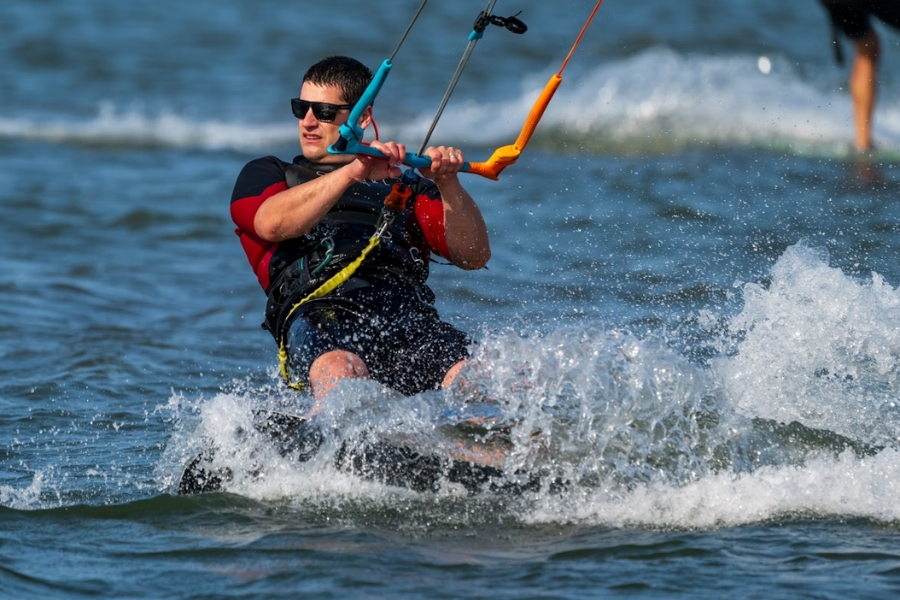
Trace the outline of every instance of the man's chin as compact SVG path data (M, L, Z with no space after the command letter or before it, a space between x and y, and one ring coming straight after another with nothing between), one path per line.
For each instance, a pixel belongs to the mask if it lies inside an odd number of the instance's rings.
M350 162L353 157L349 155L333 154L318 148L312 149L305 149L301 147L302 155L309 161L320 164L341 164Z

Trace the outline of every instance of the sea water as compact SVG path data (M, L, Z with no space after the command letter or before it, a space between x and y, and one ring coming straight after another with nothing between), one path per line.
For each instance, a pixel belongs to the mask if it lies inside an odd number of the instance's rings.
M449 450L435 427L480 399L510 428L504 469L512 480L533 473L560 484L516 494L470 494L455 484L423 494L336 471L327 451L304 463L286 460L251 425L257 408L303 411L310 401L279 384L275 343L259 326L265 301L233 231L227 207L235 177L247 160L271 153L289 161L298 151L296 122L287 108L307 65L330 54L349 54L376 68L394 49L420 2L119 2L22 1L0 4L0 107L0 370L0 596L64 598L395 597L888 597L900 590L900 397L900 203L899 35L881 26L883 55L874 131L878 151L865 157L854 153L846 67L834 65L829 24L816 1L605 2L567 67L561 86L520 161L494 182L463 175L489 226L493 256L487 269L471 273L435 263L430 281L443 317L477 337L472 360L453 389L405 398L370 381L348 381L329 397L319 418L328 451L364 432L399 436L439 452ZM500 0L495 14L521 18L530 28L523 36L491 26L477 47L432 138L480 161L515 138L532 103L564 58L594 4ZM484 1L429 3L399 52L374 110L381 136L418 149ZM183 466L212 442L237 473L224 492L192 497L174 495Z

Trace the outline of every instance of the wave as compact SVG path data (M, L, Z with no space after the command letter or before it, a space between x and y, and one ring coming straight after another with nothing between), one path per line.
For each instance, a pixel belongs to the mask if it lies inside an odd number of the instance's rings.
M573 153L656 153L680 148L711 145L759 147L800 154L843 156L851 154L852 124L849 96L843 89L833 89L834 79L810 79L787 58L750 55L712 55L682 54L660 46L580 73L568 73L535 133L534 147ZM0 137L56 143L110 146L138 149L152 147L255 152L297 143L293 124L204 121L166 111L156 115L132 108L120 109L105 103L93 119L82 122L48 122L43 119L8 117L0 119ZM488 149L513 142L532 104L552 72L524 78L510 100L453 98L431 140ZM900 105L890 102L890 90L883 90L874 132L883 156L889 158L900 152ZM433 117L431 108L400 122L392 115L379 115L383 139L421 140Z
M254 125L213 121L195 121L183 116L169 112L153 115L147 114L136 108L117 110L113 104L108 102L99 106L97 115L93 119L83 122L48 122L42 119L22 119L0 118L0 138L28 140L57 144L67 144L120 149L174 148L212 150L253 150L267 146L286 144L297 137L291 134L290 129L279 125Z
M838 156L847 154L852 136L850 100L846 92L829 90L827 81L810 81L785 58L750 55L723 56L685 55L666 48L655 48L626 59L602 65L585 74L565 78L538 129L536 140L545 147L576 152L656 152L692 146L751 146L798 153L813 153ZM448 111L448 119L438 127L436 137L466 130L466 140L483 144L510 143L546 80L534 77L523 84L521 96L510 102L482 104L471 100ZM879 108L875 135L886 152L900 146L900 109L885 102ZM402 131L412 137L423 125L415 122Z
M469 526L512 518L522 522L696 528L742 525L783 519L859 517L892 523L900 520L894 490L900 455L895 433L900 422L898 362L900 355L900 294L876 274L864 282L830 266L825 252L801 244L788 249L775 265L768 281L743 285L744 305L734 316L703 314L721 353L707 363L696 364L674 349L674 341L661 334L639 338L624 330L594 324L560 327L544 332L488 331L453 389L404 399L370 381L345 381L328 399L320 420L327 450L377 431L411 440L432 452L452 452L458 440L437 435L435 426L447 412L488 401L511 426L503 467L512 483L537 473L545 484L498 503L492 494L470 496L463 487L447 483L436 493L420 493L361 479L336 469L330 451L302 464L281 456L268 438L253 432L252 411L259 406L302 412L309 403L273 386L235 383L235 388L201 401L173 398L170 406L179 424L159 465L161 491L172 491L182 466L212 440L225 464L236 471L226 490L253 501L285 503L299 510L361 516L368 523L392 512L399 502L421 518Z

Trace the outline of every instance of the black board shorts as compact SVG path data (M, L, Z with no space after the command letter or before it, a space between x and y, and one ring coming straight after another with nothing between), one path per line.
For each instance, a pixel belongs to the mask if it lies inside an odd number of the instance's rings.
M288 327L287 340L290 370L295 378L308 382L310 368L315 359L328 351L341 350L352 352L361 358L368 368L371 378L407 395L439 389L447 372L453 365L469 356L468 347L474 342L469 336L440 319L434 306L419 298L415 291L397 287L387 282L376 282L343 295L311 301L297 309Z
M820 0L828 12L834 26L852 39L859 39L868 34L871 30L870 16L874 16L887 24L900 29L900 3L895 0Z

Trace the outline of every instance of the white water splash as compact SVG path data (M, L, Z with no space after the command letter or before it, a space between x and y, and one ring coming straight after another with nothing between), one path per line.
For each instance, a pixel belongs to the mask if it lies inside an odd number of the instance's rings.
M900 389L900 294L874 272L870 281L858 281L829 266L826 252L798 244L787 249L772 270L771 282L767 286L751 283L743 285L744 309L728 324L733 334L744 332L735 356L717 361L716 368L730 397L742 413L788 422L794 420L876 443L885 443L897 439L900 411L897 399Z
M41 504L41 496L44 489L44 472L38 471L33 474L32 480L28 487L22 488L16 488L9 486L4 486L0 485L0 506L23 510L33 509Z
M313 509L369 515L404 507L424 520L467 523L510 518L529 523L575 523L622 527L710 528L795 518L865 517L892 523L900 518L896 503L900 458L896 443L897 358L900 354L900 295L874 273L870 281L859 281L828 265L826 253L800 244L788 249L774 267L769 285L745 284L743 310L729 319L730 351L705 369L692 364L656 336L639 339L627 332L589 324L527 335L509 330L486 332L468 366L452 389L404 399L370 381L345 381L327 400L321 423L331 437L315 459L301 464L279 456L265 436L252 432L252 405L280 405L291 400L276 388L225 392L196 405L198 421L180 430L167 450L182 459L197 449L197 439L213 439L224 449L222 466L239 467L246 473L229 482L229 491L260 500L278 500ZM518 482L522 472L543 476L545 486L497 501L491 492L470 497L460 485L444 485L438 493L416 492L364 480L335 468L333 454L340 442L364 431L402 433L418 440L432 440L441 412L473 402L492 402L513 426L505 469Z

